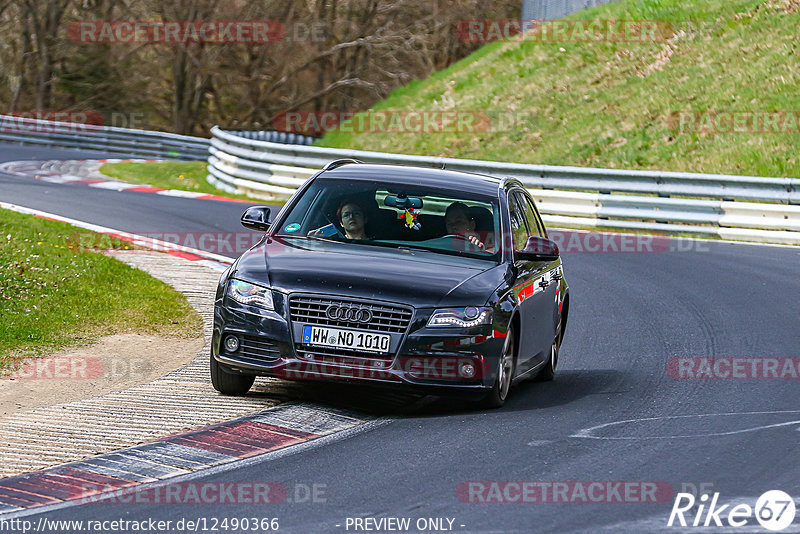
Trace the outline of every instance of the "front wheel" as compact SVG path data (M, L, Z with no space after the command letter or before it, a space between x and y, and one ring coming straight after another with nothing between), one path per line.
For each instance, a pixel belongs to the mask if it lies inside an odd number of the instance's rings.
M504 405L510 391L515 365L515 348L513 327L509 326L506 335L506 340L498 364L497 376L493 387L489 394L483 399L481 403L484 408L498 408Z
M548 360L543 369L538 374L535 379L537 381L553 381L558 361L559 347L559 337L558 335L551 345Z
M217 362L212 352L210 362L210 367L211 381L214 389L225 395L238 396L246 394L254 383L255 377L254 375L239 374L227 372L219 362Z

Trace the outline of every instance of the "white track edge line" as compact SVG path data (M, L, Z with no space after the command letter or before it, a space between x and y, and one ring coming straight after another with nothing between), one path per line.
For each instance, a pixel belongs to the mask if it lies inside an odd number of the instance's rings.
M36 215L53 219L70 224L70 225L105 234L112 234L136 240L145 243L150 243L154 246L148 248L159 252L179 251L190 253L205 258L229 265L233 263L233 259L213 253L160 240L126 232L65 217L55 214L0 201L0 207L12 211L25 214Z

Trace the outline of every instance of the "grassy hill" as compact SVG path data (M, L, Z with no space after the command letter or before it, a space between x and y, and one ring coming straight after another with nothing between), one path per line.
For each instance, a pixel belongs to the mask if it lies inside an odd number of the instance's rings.
M800 114L800 48L798 0L627 0L578 13L570 19L596 20L605 19L670 22L675 34L660 42L642 42L510 40L491 43L447 69L397 90L374 110L516 111L526 120L507 131L475 133L329 133L318 143L325 146L530 163L800 177L800 133L712 133L698 121L688 121L683 129L674 118L678 112L694 113L695 119L714 117L724 121L724 112L784 112ZM786 124L781 114L778 131L800 132L800 125ZM744 122L736 127L751 130Z
M139 333L190 338L200 335L202 323L198 314L182 295L166 284L113 258L96 252L90 245L127 249L128 243L76 228L66 224L0 209L0 376L15 368L26 358L44 355L59 348L84 345L102 336L118 333Z

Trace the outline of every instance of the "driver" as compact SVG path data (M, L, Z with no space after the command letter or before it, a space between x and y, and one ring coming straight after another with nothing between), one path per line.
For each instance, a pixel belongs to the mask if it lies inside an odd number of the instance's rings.
M337 217L345 233L345 237L352 240L365 240L370 239L366 233L366 223L368 218L364 209L356 202L349 199L346 199L341 202L337 211Z
M471 242L475 246L487 252L493 252L493 249L488 249L481 240L476 230L476 220L470 215L468 206L461 202L452 202L445 211L445 222L447 234L463 236Z

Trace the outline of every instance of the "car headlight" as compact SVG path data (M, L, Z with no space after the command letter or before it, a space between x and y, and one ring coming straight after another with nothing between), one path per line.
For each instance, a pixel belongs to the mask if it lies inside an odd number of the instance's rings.
M460 327L465 328L492 323L492 309L487 307L467 307L465 308L449 308L436 310L429 319L427 326L432 327Z
M228 294L233 300L242 304L254 306L270 310L274 310L271 290L269 288L260 286L239 280L234 279L229 281Z

